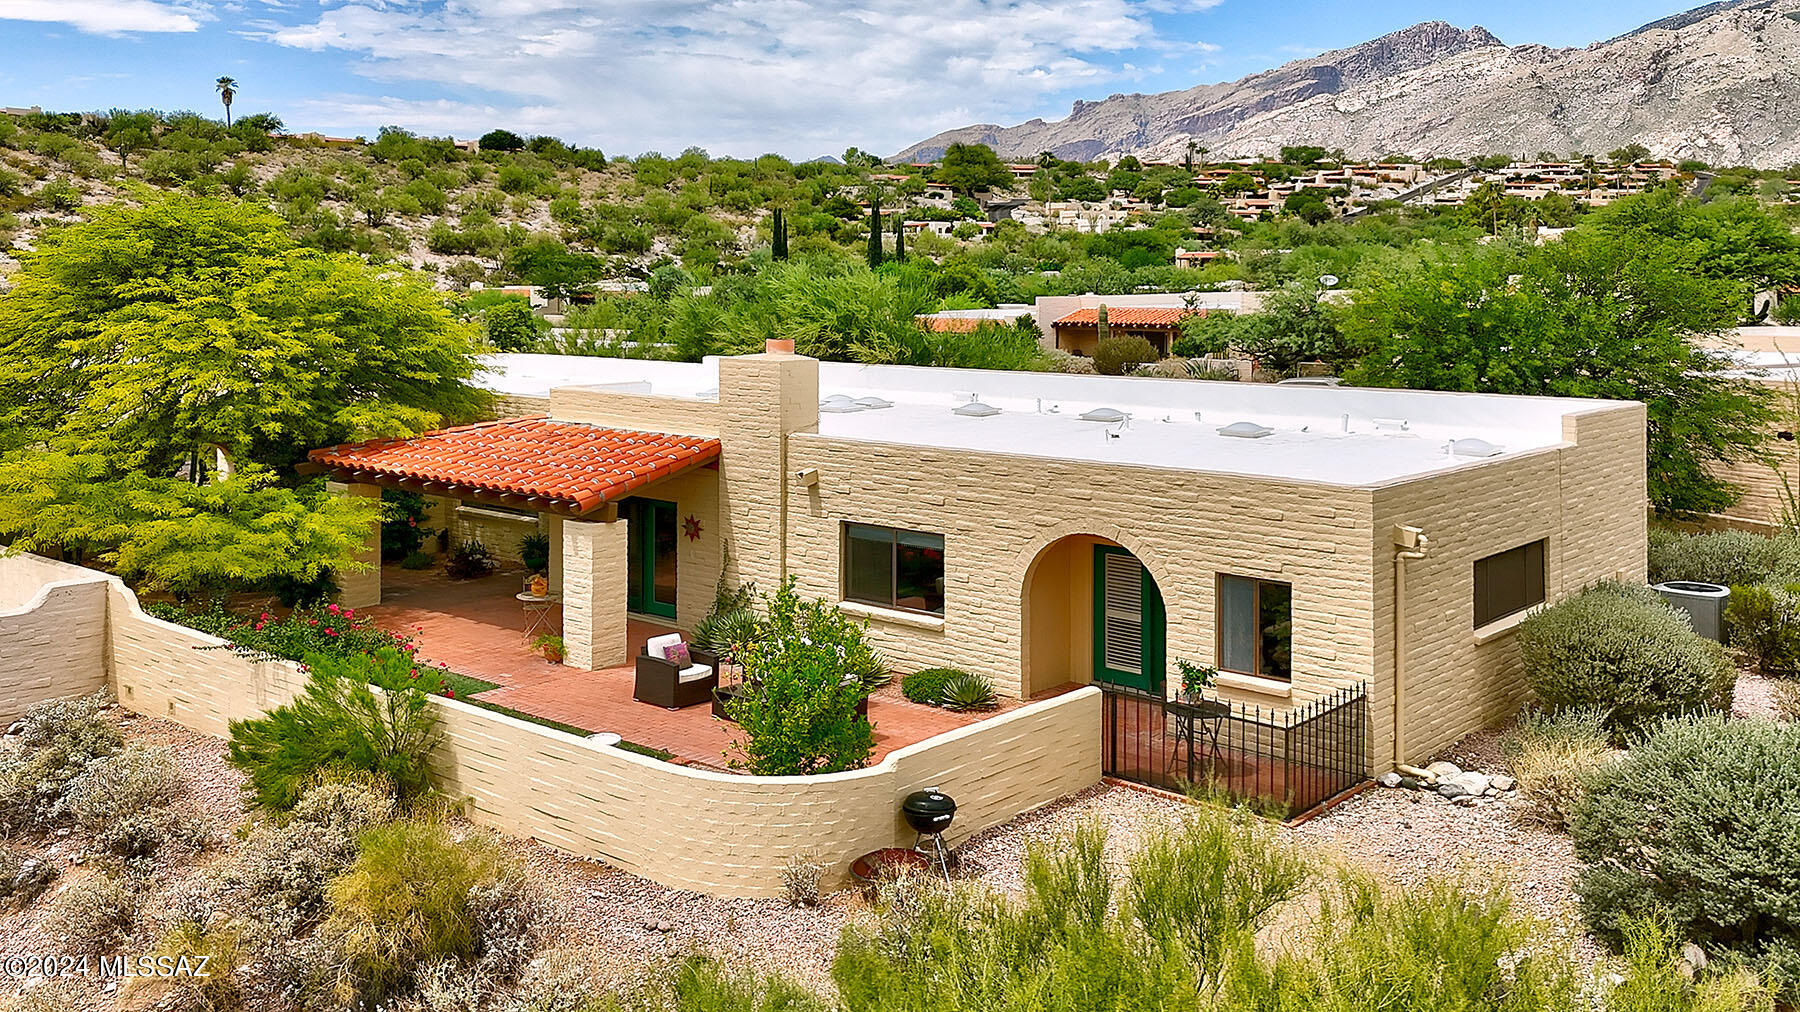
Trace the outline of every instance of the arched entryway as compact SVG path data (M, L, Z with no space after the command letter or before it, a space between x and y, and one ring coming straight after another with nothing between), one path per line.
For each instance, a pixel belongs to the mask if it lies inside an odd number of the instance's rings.
M1068 683L1101 682L1158 694L1163 691L1166 663L1166 621L1162 595L1153 577L1137 557L1118 543L1095 535L1076 534L1063 537L1042 548L1027 570L1022 591L1022 688L1027 699Z

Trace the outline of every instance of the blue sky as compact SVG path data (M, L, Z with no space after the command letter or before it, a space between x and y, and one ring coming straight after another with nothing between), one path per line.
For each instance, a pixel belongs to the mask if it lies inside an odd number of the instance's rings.
M1688 0L1345 3L1302 0L741 0L0 0L0 104L81 110L128 106L218 111L211 81L226 73L241 82L235 112L274 111L293 129L368 135L391 123L424 133L475 136L494 126L555 135L615 154L700 146L716 154L752 155L773 150L801 159L857 146L887 154L940 130L970 123L1062 118L1074 99L1168 90L1238 77L1427 20L1484 26L1510 44L1586 45L1693 6Z

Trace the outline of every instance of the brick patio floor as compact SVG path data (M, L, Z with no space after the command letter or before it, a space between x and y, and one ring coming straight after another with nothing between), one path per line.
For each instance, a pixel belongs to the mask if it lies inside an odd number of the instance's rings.
M630 666L584 671L545 661L523 638L528 618L514 596L522 587L523 572L504 571L479 580L452 581L439 570L414 571L382 566L382 604L367 611L378 626L416 637L420 658L499 685L473 698L590 731L619 733L626 741L672 753L679 762L721 769L737 726L713 717L707 705L669 710L633 700L634 669ZM868 714L875 727L875 762L896 749L977 721L986 715L956 713L912 703L899 694L898 680L872 695ZM647 638L670 630L635 616L628 621L628 645L634 656ZM560 607L552 606L553 629L560 629Z

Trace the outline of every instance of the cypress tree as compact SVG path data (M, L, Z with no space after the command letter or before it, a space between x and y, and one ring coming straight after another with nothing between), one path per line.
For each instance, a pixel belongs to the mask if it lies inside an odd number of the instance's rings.
M1110 335L1108 312L1106 305L1102 304L1098 306L1096 314L1097 342L1103 342L1109 339Z
M868 262L871 269L878 269L883 261L882 224L879 195L871 195L871 211L868 250Z
M904 213L896 213L894 226L895 246L894 259L898 262L904 262L905 257L904 242Z
M774 260L781 261L788 259L788 241L784 209L774 208L772 214L772 255Z

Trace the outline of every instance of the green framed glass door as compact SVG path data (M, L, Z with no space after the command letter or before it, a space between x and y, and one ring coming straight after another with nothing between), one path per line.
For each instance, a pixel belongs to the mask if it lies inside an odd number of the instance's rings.
M1160 592L1147 569L1129 551L1112 546L1094 546L1093 667L1095 681L1161 694L1165 675L1165 610Z
M621 513L628 524L628 611L672 619L676 613L677 537L676 505L671 502L630 497L620 504Z

